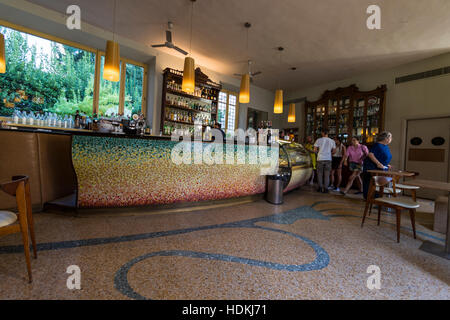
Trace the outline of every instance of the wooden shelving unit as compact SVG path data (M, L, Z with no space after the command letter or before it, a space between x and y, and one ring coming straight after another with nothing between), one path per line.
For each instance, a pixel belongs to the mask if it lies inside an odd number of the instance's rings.
M305 137L310 135L315 139L319 138L323 128L328 129L330 138L337 136L341 138L344 144L349 144L352 136L358 136L361 140L361 142L369 144L373 143L376 135L380 132L384 130L384 121L386 85L382 85L374 90L364 92L359 90L355 84L345 88L340 88L330 91L325 91L321 98L315 102L305 101Z
M177 124L193 129L194 127L194 121L190 122L181 120L174 120L167 118L168 111L179 110L179 112L192 118L196 115L200 115L209 120L208 124L203 123L203 127L212 126L217 120L217 108L219 93L223 86L214 82L198 68L195 70L196 88L196 95L191 94L181 91L183 72L176 69L166 68L163 73L163 88L162 99L161 122L161 129L164 135L171 135L167 129L173 129ZM177 105L170 101L175 97L189 102L187 105Z

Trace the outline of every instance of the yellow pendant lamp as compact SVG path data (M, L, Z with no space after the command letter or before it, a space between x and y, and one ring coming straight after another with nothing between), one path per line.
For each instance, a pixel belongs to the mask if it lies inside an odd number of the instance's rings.
M119 44L116 42L108 40L106 48L105 61L103 73L103 78L110 81L114 82L118 82L120 79L120 51Z
M274 114L282 114L283 112L283 90L281 89L277 89L275 93L274 110ZM278 49L280 53L280 70L281 68L281 54L284 49L283 47L279 47ZM280 87L280 86L278 82L278 87ZM279 82L279 78L278 81Z
M242 103L249 103L250 101L250 76L251 75L247 74L242 75L242 76L240 88L239 102Z
M182 91L192 94L195 90L195 62L193 58L191 57L186 57L184 62L184 66L182 84ZM191 0L192 5L191 8L191 16L190 39L190 53L191 55L192 39L192 26L193 16L194 4L195 0Z
M4 73L6 72L6 68L5 51L5 42L4 35L0 33L0 73Z
M279 114L283 113L283 90L279 89L277 89L275 94L274 111L275 114Z
M247 74L243 74L241 78L241 82L239 100L240 103L249 103L250 101L250 77L251 69L250 71L251 60L248 60L248 72ZM246 22L244 26L246 27L247 31L247 37L246 41L247 49L247 58L249 55L249 42L248 37L249 29L252 25L248 22Z
M103 78L108 81L117 82L120 80L120 48L118 43L114 41L115 35L115 26L116 8L117 0L114 0L114 6L113 29L113 40L108 40L107 42L105 54L105 60L103 74Z
M295 104L293 103L292 102L289 106L288 122L291 123L295 123L296 121L295 108Z

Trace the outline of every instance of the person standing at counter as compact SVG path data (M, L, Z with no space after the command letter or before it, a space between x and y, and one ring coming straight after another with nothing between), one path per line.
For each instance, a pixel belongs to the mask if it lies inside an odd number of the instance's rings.
M307 136L305 145L304 146L306 149L310 154L313 168L312 173L310 180L310 185L313 185L314 177L315 177L316 165L316 154L314 150L313 140L311 136Z
M322 131L322 137L317 140L314 145L314 152L318 154L317 157L317 174L319 187L317 191L324 193L328 193L328 189L330 177L332 162L332 154L334 154L336 150L336 145L334 141L328 137L328 132L325 128Z
M363 167L363 173L362 177L363 181L363 195L365 200L367 197L371 178L371 174L367 170L388 170L392 167L389 164L392 158L392 154L391 153L388 145L392 142L392 134L386 131L379 134L377 138L377 142L371 147L368 157L365 159Z

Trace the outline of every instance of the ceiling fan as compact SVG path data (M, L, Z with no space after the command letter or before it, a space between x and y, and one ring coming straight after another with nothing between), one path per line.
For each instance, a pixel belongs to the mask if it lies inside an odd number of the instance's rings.
M251 72L251 68L252 60L248 60L248 68L249 72L248 73L250 76L250 81L253 82L253 77L262 73L261 71L253 72ZM241 77L242 75L243 74L239 74L235 73L234 76L236 76Z
M168 28L166 31L166 41L164 44L160 44L152 45L152 47L156 48L161 47L165 47L176 50L185 55L188 55L188 52L174 45L172 41L172 33L173 23L169 21L168 24Z

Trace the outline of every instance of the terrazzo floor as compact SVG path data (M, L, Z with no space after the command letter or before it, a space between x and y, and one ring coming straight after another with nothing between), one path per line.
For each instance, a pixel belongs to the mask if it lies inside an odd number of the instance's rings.
M444 235L436 233L417 222L417 240L413 239L409 217L405 214L402 218L401 242L397 244L394 215L383 213L381 226L376 226L376 214L372 214L361 229L363 202L358 199L331 194L325 195L314 192L309 186L285 195L285 203L277 207L262 200L212 208L203 208L144 213L131 210L125 214L112 211L105 214L82 215L77 217L45 213L35 214L35 223L38 245L38 259L32 261L33 283L28 285L20 234L11 235L0 238L0 299L240 299L450 299L450 262L419 250L422 241L429 240L443 245ZM78 265L81 271L81 290L69 290L66 285L69 274L65 272L70 265ZM369 290L366 285L368 277L367 268L372 265L379 266L381 273L381 289Z

